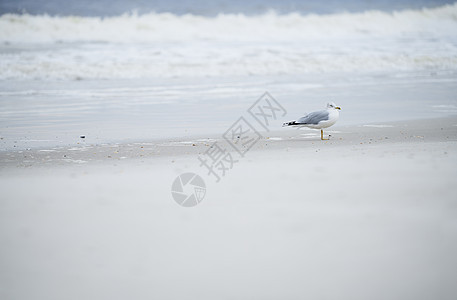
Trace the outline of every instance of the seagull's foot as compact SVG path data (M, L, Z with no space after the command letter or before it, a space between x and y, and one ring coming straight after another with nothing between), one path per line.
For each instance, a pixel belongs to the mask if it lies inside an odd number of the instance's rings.
M321 131L321 140L329 140L329 139L331 135L329 135L329 138L324 138L323 131L322 129Z
M329 139L333 136L329 135L328 134L328 138L324 138L322 135L321 140L331 140Z

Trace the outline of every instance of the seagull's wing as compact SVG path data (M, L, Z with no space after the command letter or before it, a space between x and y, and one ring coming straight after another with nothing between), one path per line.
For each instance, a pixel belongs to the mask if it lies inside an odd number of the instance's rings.
M329 112L326 110L321 110L323 111L318 111L312 112L305 116L300 118L296 123L299 124L310 124L317 125L319 122L328 120L329 118Z

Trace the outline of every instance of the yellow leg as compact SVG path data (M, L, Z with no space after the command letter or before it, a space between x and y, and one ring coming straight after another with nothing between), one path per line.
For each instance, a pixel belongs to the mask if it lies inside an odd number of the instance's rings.
M328 138L326 139L324 139L323 135L323 131L321 128L321 140L328 140Z

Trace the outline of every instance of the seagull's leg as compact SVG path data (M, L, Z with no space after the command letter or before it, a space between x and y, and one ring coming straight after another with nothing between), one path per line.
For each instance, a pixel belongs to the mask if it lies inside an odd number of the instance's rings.
M321 140L330 140L327 138L328 139L324 139L323 135L323 131L321 128Z

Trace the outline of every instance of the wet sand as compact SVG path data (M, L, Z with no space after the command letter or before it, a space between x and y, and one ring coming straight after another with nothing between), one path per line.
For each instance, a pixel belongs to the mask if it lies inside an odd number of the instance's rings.
M320 141L318 131L285 129L267 133L242 157L233 155L238 160L217 184L198 160L214 142L223 143L221 136L214 136L121 144L89 145L82 141L77 147L29 150L0 153L1 227L0 297L6 299L123 299L127 298L146 299L279 299L315 298L332 299L455 299L457 292L454 280L457 276L457 208L455 187L457 183L457 117L343 127L336 125L327 131L332 135L329 141ZM206 182L206 198L195 208L182 208L173 201L170 190L173 179L184 172L199 173Z
M324 137L329 139L324 141L320 141L320 131L306 128L299 129L290 127L268 132L263 131L259 132L260 138L249 151L248 157L253 158L259 150L287 150L318 151L326 149L343 149L350 146L359 150L370 149L374 146L382 147L394 144L404 144L417 143L426 144L432 142L451 142L456 140L457 128L457 118L452 117L411 121L393 122L341 127L337 125L324 130ZM0 151L0 162L3 169L13 167L23 168L48 166L50 167L80 165L114 164L125 160L128 164L133 160L148 161L152 162L156 159L168 159L189 157L201 155L216 142L224 144L228 151L235 151L221 135L215 135L144 141L125 143L99 144L87 142L88 136L75 145L68 147L58 147L18 150L20 151Z

